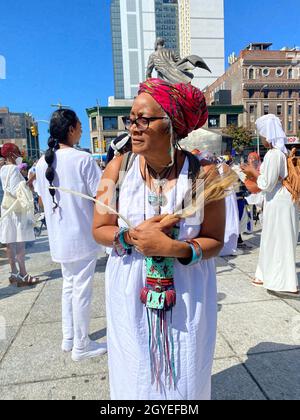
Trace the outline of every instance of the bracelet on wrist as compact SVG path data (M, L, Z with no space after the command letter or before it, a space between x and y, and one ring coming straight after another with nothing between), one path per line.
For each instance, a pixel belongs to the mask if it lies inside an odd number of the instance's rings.
M114 238L113 247L118 256L122 256L130 254L132 250L133 246L129 244L125 241L125 234L130 230L126 228L120 228L116 233Z
M189 245L192 251L192 256L191 258L181 259L183 258L177 260L183 265L186 266L192 266L198 264L203 258L203 252L200 244L195 240L187 240L183 242L185 242Z

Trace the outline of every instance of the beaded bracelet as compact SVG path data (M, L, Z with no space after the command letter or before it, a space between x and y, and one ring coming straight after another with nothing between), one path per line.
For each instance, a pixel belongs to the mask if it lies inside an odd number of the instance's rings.
M113 247L118 256L122 256L131 254L131 253L133 246L127 243L126 243L124 235L130 230L126 228L120 228L116 233L114 238Z
M180 259L178 259L181 264L185 266L192 266L200 262L203 258L203 252L201 247L199 243L195 240L187 240L183 242L185 242L189 245L192 250L192 258Z

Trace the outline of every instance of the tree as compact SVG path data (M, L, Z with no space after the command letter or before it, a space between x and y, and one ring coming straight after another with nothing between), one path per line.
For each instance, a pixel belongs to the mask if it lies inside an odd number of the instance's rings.
M233 138L233 147L237 152L238 153L242 152L244 148L251 145L252 141L252 135L251 131L243 127L239 127L235 125L231 125L224 129L223 132Z

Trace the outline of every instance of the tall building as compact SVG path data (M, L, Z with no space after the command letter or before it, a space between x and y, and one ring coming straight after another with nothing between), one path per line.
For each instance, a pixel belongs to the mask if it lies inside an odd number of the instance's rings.
M224 0L179 0L180 12L180 52L182 57L191 54L198 55L203 58L211 70L211 74L203 70L197 69L193 72L195 76L193 84L201 89L205 88L211 84L225 72L225 52L224 29Z
M155 41L157 37L163 37L166 42L166 47L177 50L183 56L194 54L203 57L213 72L210 76L205 70L195 70L194 84L202 89L211 83L224 73L224 0L212 0L208 1L200 0L111 0L111 18L113 53L115 85L115 99L129 99L135 97L140 82L144 80L149 56L154 50Z
M206 98L209 105L224 103L223 98L228 105L228 92L231 93L229 102L235 105L243 105L245 110L243 121L243 125L255 132L255 120L262 115L271 113L276 115L281 119L284 128L288 136L292 138L300 134L300 51L294 48L284 48L281 50L271 50L272 43L252 43L241 52L238 58L232 59L232 64L225 73L206 90Z
M31 128L35 123L33 117L25 113L14 113L10 112L8 108L0 108L0 146L6 143L10 142L16 144L24 155L30 159L34 160L40 157L39 136L32 136Z

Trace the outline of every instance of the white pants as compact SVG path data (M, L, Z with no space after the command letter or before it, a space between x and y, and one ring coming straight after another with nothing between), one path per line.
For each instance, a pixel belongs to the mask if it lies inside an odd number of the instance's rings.
M74 348L78 349L82 349L86 346L88 338L90 321L90 311L92 298L93 282L97 259L97 255L86 260L82 260L72 263L65 263L61 264L63 279L62 308L62 318L63 338L66 340L74 340Z

